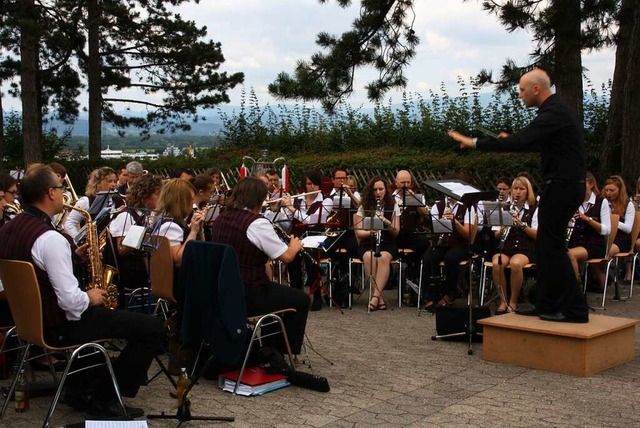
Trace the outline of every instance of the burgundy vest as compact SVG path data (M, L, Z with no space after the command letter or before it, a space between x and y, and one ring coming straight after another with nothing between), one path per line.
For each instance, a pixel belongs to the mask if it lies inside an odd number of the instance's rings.
M233 247L236 251L239 260L241 275L246 286L259 286L267 284L269 281L265 271L265 266L269 259L269 257L249 240L246 235L247 230L251 223L262 216L246 210L228 207L214 222L214 227L212 233L212 241L214 242L227 244Z
M606 246L605 237L592 227L586 222L580 219L577 219L567 247L571 248L585 245ZM588 209L585 213L586 216L593 218L596 222L601 222L600 214L601 212L601 207L604 199L597 195L595 204Z
M293 218L292 223L292 231L295 237L299 237L306 232L311 231L319 231L323 230L326 226L313 226L316 223L309 223L310 226L303 226L307 224L302 222L296 218ZM323 203L322 201L315 201L308 207L307 211L307 215L311 215L315 214L318 210L322 209ZM298 198L294 200L294 209L299 210L301 205L302 199Z
M31 255L31 250L36 240L47 231L56 231L47 219L44 213L40 216L25 212L0 229L0 258L24 261L32 264L36 273L42 301L44 327L55 327L66 321L65 312L58 306L55 292L46 272L36 266Z
M516 227L511 227L503 248L506 251L535 251L535 240L529 237L524 230ZM536 207L534 206L527 209L523 209L523 215L521 220L530 227L532 223L533 215L535 211Z
M456 247L468 244L468 241L461 236L456 230L454 225L452 223L453 229L453 233L442 234L442 239L439 243L439 246L446 247ZM458 205L458 209L456 210L455 219L462 224L465 224L466 216L468 207L464 203ZM439 219L443 218L444 211L445 207L444 201L436 201L436 205L438 209L438 217Z

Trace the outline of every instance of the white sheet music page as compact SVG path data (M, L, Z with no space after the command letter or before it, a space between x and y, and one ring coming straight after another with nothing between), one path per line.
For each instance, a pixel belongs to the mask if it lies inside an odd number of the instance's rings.
M303 246L306 248L319 248L320 246L328 238L324 235L309 235L302 239Z
M480 190L470 185L465 183L455 182L439 182L440 185L448 189L450 192L460 196L461 197L468 193L475 193L480 192Z
M106 421L90 420L86 420L85 423L85 428L148 428L147 421L143 420L123 421Z

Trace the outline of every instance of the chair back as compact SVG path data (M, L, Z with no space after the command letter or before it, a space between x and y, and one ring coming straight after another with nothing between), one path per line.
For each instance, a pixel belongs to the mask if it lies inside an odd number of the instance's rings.
M161 298L171 303L177 303L173 294L174 276L174 268L172 255L169 240L165 238L160 238L160 243L150 259L151 292L154 296Z
M612 246L615 240L617 234L619 222L619 214L611 214L611 230L607 240L606 248L605 259L609 259L610 258L609 254Z
M43 315L40 291L35 271L31 263L22 261L2 259L0 263L0 278L5 289L9 305L19 337L34 344L47 348L43 334Z
M636 211L635 213L633 225L631 233L631 244L630 253L636 253L637 251L636 246L635 244L640 234L640 211Z

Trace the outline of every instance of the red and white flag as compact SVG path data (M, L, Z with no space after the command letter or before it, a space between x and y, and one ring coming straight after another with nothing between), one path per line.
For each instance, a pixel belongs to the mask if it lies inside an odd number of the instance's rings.
M239 174L240 178L242 178L246 177L248 172L246 167L244 163L244 161L239 170Z

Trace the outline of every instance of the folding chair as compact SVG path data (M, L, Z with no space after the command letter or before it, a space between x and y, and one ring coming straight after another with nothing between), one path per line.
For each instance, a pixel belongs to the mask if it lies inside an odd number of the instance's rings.
M0 417L4 416L10 397L12 397L15 390L19 374L27 358L32 345L40 346L47 352L62 352L71 353L42 426L48 427L60 397L67 376L96 366L85 367L71 371L71 367L76 358L82 358L87 355L78 356L84 349L93 349L94 353L101 353L105 360L120 407L124 416L128 416L124 405L109 357L105 348L98 343L92 342L63 347L54 347L47 344L44 338L42 302L39 287L34 269L31 263L13 260L0 260L0 277L5 288L19 338L27 343L21 359L13 378L10 389L0 412ZM53 373L55 381L55 372Z
M609 254L617 233L619 219L619 215L615 214L611 214L611 231L607 239L605 256L602 258L596 258L585 260L584 279L584 287L583 292L586 294L588 278L588 268L590 264L598 264L606 262L606 267L605 280L601 307L596 309L605 309L605 304L608 282L609 275L614 258L611 258Z
M635 243L640 233L640 210L635 212L634 220L631 233L630 235L631 239L631 249L627 252L619 252L612 256L615 260L615 268L614 270L617 274L618 268L618 263L620 259L631 258L632 263L631 267L632 271L631 275L631 279L628 298L632 297L633 284L635 276L635 265L637 260L638 254Z
M233 247L223 244L195 241L190 241L185 248L181 270L180 282L185 288L185 307L182 334L183 344L200 344L200 350L206 348L210 350L211 355L194 378L194 384L210 364L214 356L223 362L235 364L244 353L243 363L239 375L240 380L246 366L254 341L260 341L274 334L281 333L292 369L296 368L284 325L280 316L296 310L291 308L251 317L246 317L246 306L244 292L244 284L240 275L240 269L237 255ZM247 325L254 327L248 349L244 352ZM262 330L272 325L279 325L279 331L263 334ZM209 260L209 265L203 265L203 260Z

